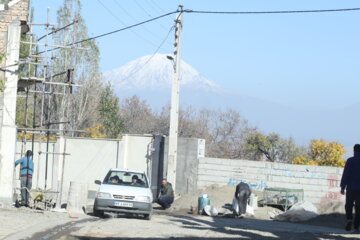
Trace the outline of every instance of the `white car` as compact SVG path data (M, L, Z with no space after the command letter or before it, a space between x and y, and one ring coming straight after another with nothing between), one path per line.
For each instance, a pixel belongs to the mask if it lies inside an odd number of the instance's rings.
M145 172L141 171L114 168L109 170L103 182L96 180L95 183L101 185L97 193L94 204L94 216L104 216L104 212L127 213L143 214L145 219L151 220L153 196Z

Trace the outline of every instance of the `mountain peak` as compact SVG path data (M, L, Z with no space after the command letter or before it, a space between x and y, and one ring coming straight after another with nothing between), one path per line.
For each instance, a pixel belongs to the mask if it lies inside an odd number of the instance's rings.
M128 63L122 67L111 70L104 73L103 77L105 81L109 81L114 85L115 89L132 90L138 89L141 90L145 89L156 90L170 88L173 77L173 62L167 58L167 54L155 54L141 57ZM181 61L180 70L180 86L187 88L215 92L221 89L218 85L202 76L200 73L184 61Z

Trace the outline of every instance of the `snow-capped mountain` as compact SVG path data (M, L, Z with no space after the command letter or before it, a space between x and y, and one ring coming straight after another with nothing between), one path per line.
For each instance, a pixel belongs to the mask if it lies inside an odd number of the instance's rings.
M171 83L173 76L173 64L172 60L167 59L167 55L163 54L156 54L154 55L147 55L130 62L119 68L103 73L103 77L105 81L110 81L113 85L116 91L123 90L135 90L133 89L142 90L146 89L149 90L159 90L171 87ZM180 83L182 87L206 91L215 92L220 91L221 88L213 82L207 79L183 60L180 65Z
M360 131L351 126L356 126L356 122L360 121L359 105L353 106L349 106L348 108L327 110L318 108L315 106L304 109L289 106L285 103L277 103L267 100L246 96L246 93L223 89L215 83L207 79L183 60L181 64L180 79L181 84L180 95L180 106L183 108L190 105L196 108L224 109L231 108L238 110L245 119L248 119L251 124L257 126L262 130L266 132L276 132L281 134L285 137L293 137L302 144L307 144L311 139L322 138L333 141L338 141L347 146L351 146L354 142L358 142L358 138ZM130 62L119 68L103 73L104 80L112 83L116 93L121 99L127 98L136 95L147 102L151 107L158 110L162 107L170 103L171 95L171 83L173 76L173 63L164 54L156 54L154 55L145 56Z

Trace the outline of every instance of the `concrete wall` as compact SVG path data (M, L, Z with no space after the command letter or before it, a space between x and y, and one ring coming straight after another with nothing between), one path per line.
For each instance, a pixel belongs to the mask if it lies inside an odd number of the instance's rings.
M82 185L85 189L97 191L98 185L94 184L94 180L103 180L109 169L117 167L117 163L119 162L118 155L118 145L123 144L123 141L98 139L78 139L66 138L66 151L69 155L65 156L62 195L62 202L66 202L70 185L70 182L75 182ZM62 161L60 154L59 168L61 169ZM62 176L58 176L59 184ZM56 187L60 190L60 185Z
M198 181L197 187L200 188L214 184L235 186L241 181L247 182L254 189L262 191L266 187L279 187L297 189L304 189L304 199L316 204L337 200L344 200L344 197L339 193L340 189L339 185L343 169L341 168L313 166L297 165L277 163L242 160L219 159L213 158L199 158Z
M198 157L204 157L205 153L204 151L205 147L205 140L201 139L187 138L178 138L178 153L176 167L176 179L175 190L176 194L180 194L191 193L197 190L198 164L199 166ZM168 141L168 137L165 140L165 149L164 153L165 155L164 159L165 163L164 171L164 176L166 176L167 166L167 157Z
M49 147L48 164L47 189L60 190L60 183L62 176L62 167L64 165L62 202L66 201L71 180L72 181L81 184L89 190L97 190L99 186L94 184L94 180L102 180L110 168L125 168L141 170L147 172L150 170L148 165L151 155L148 153L152 143L153 136L143 136L125 135L122 140L100 139L74 138L68 138L64 139L64 146L60 146L61 142L60 140L54 143L50 143ZM46 147L46 142L39 143L35 141L34 148L34 158L35 170L33 178L33 188L39 188L44 189L45 185ZM21 158L27 150L32 149L31 142L27 142L25 146L22 142L17 142L17 150L16 159ZM15 186L20 187L19 167L17 167L15 177ZM63 155L58 154L64 152L64 148L66 153L63 165Z
M149 167L149 163L151 156L151 149L152 145L153 137L152 135L126 135L122 138L125 143L124 155L123 159L126 159L123 166L125 168L132 169L136 169L144 171L148 173Z

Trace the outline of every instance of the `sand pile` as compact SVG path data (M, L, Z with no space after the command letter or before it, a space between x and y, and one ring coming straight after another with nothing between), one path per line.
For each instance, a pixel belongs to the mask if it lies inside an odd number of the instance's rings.
M345 213L344 202L338 201L331 201L333 202L323 203L325 204L320 204L316 207L318 207L318 213L321 214L331 214L338 213L343 214Z
M235 186L227 186L211 185L211 186L201 189L191 194L185 194L176 199L173 205L172 205L174 209L189 209L193 206L198 206L198 197L202 196L203 194L207 194L211 205L218 209L221 209L223 205L227 204L231 204L235 193ZM251 192L259 197L258 201L262 198L262 193L254 190Z
M177 198L172 206L176 209L190 209L192 205L193 206L197 206L198 204L198 197L204 194L207 194L211 204L215 207L219 209L224 205L227 203L231 203L235 192L235 187L233 186L224 186L212 185L210 186L199 190L194 193L181 195L180 198Z

